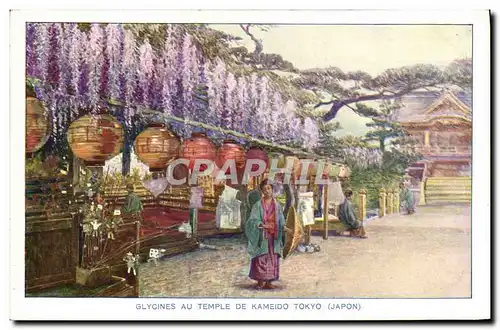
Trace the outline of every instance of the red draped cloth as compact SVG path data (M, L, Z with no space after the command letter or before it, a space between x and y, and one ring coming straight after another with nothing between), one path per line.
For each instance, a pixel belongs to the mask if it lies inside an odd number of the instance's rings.
M268 241L268 252L269 253L252 258L250 268L249 278L258 281L274 281L279 279L279 255L274 252L274 242L275 238L278 234L278 227L276 224L277 217L275 207L277 203L273 200L267 206L262 199L261 201L264 215L263 224L270 226L272 228L264 229L264 236Z

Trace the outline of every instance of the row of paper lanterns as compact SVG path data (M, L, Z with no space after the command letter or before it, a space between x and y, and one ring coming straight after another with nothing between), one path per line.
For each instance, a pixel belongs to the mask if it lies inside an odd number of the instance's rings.
M135 141L135 151L138 158L149 167L152 172L165 170L172 161L180 157L189 161L188 167L182 165L176 166L178 172L173 175L184 177L188 170L193 168L196 159L206 159L214 162L219 169L229 159L234 160L239 174L245 167L246 161L250 159L258 159L264 161L268 167L270 158L279 158L278 167L282 169L290 158L294 161L293 171L295 175L299 175L301 171L299 158L275 153L268 154L262 148L252 147L247 151L233 140L225 140L219 148L203 133L193 133L191 137L183 142L162 124L153 123L138 135ZM123 127L114 117L108 114L101 114L97 115L86 115L73 122L68 129L67 139L73 153L88 166L103 166L105 162L119 153L123 146ZM26 109L27 118L26 125L26 152L31 153L40 149L47 140L50 132L47 115L40 101L32 97L28 97ZM337 176L341 174L332 164L327 164L323 172L324 176ZM317 163L311 160L308 177L314 176L317 168Z

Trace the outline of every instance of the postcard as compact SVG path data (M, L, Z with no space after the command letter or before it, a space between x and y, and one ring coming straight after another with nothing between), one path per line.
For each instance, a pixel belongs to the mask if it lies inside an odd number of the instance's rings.
M11 320L353 320L485 320L491 318L489 118L490 104L489 11L105 11L11 11L11 116L10 313Z

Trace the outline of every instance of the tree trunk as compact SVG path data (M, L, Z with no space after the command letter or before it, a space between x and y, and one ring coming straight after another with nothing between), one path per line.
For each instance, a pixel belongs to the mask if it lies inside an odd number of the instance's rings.
M380 149L383 154L385 151L385 140L387 139L383 138L380 138L379 141L380 145Z

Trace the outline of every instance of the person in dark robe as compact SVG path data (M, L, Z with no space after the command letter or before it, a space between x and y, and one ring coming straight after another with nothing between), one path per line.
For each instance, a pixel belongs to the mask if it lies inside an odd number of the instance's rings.
M245 224L245 233L248 240L248 245L247 249L251 259L249 277L257 282L256 289L272 289L276 287L271 282L279 280L279 261L282 256L283 244L283 238L285 230L285 221L281 205L273 197L273 192L272 185L265 179L260 185L262 197L260 201L256 202L253 206L249 217Z
M339 219L349 231L351 236L356 237L364 238L368 238L361 222L357 218L356 213L352 205L351 201L353 193L351 189L347 189L344 193L345 197L344 201L339 207Z
M413 194L407 186L402 182L401 184L400 182L400 189L401 189L400 193L400 197L401 205L406 211L408 215L415 213L415 203L414 199Z
M123 210L126 216L134 220L142 222L142 216L143 206L139 196L135 193L133 184L127 185L128 195L125 201L124 205Z

